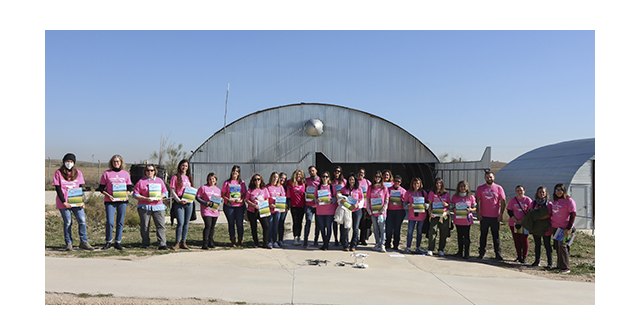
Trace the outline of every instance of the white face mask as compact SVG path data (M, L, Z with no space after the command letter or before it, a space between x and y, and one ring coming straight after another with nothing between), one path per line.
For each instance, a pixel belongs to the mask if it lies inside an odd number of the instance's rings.
M73 168L74 164L73 162L65 162L64 164L67 169L70 170Z
M458 194L462 197L466 197L467 193L465 192L461 192Z

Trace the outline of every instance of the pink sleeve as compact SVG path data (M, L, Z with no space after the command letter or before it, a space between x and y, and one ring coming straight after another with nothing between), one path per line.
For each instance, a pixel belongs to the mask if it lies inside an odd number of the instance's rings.
M199 188L198 189L196 195L196 196L202 198L202 199L206 198L203 196L207 193L204 190L204 185Z
M170 188L174 189L175 190L177 179L175 175L171 177L170 182Z
M60 179L61 181L61 174L59 170L55 170L57 171L54 173L52 185L57 186L61 186Z
M99 182L100 185L108 185L107 171L105 171L101 176Z
M141 192L141 184L143 181L143 179L141 179L135 184L133 192L137 194L142 195Z
M85 181L82 173L79 169L78 171L77 180L78 185L84 185L85 183Z

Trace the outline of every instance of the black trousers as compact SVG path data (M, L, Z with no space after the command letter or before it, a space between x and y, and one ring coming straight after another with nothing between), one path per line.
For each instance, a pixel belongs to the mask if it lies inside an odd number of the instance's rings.
M203 232L203 246L212 247L214 246L214 230L218 217L216 217L204 216L203 218L205 226Z
M547 258L547 265L551 267L553 263L552 258L552 253L551 236L547 236L533 235L534 242L535 246L534 245L535 257L535 262L539 262L541 257L541 251L542 243L543 241Z
M480 231L481 229L480 238L480 245L479 252L480 256L484 256L486 251L486 247L489 229L491 231L492 238L494 250L496 257L501 256L500 251L501 253L499 234L499 224L498 218L483 217L480 221Z
M259 244L258 240L257 221L259 221L261 225L263 238L263 244L265 247L268 243L269 231L269 216L261 218L260 217L258 212L249 212L248 210L247 214L248 220L250 224L252 237L253 239L254 245L258 246Z
M455 228L457 232L458 251L457 254L465 257L469 257L470 241L470 226L456 225Z
M302 223L305 213L305 208L303 207L291 207L290 210L292 216L293 228L292 226L294 238L295 237L300 237L302 232Z

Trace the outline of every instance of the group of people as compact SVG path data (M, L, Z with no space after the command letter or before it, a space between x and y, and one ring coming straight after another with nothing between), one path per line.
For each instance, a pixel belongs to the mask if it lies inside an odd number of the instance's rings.
M552 267L552 237L559 229L567 237L573 228L576 209L563 184L555 185L552 199L548 199L546 188L540 185L533 199L527 197L523 185L516 186L516 196L507 202L503 188L494 181L495 176L490 170L485 173L485 184L478 186L473 196L466 181L459 181L452 196L446 189L442 178L435 178L433 190L425 190L419 177L412 178L408 191L401 186L402 178L388 170L376 171L372 182L367 179L363 168L344 177L341 166L319 174L315 166L308 166L308 177L301 169L296 169L289 180L284 172L272 172L267 182L260 174L254 174L247 185L241 177L239 166L234 165L229 176L219 189L216 173L208 173L205 184L196 189L193 184L188 160L179 161L176 174L171 176L168 190L163 180L156 176L157 170L153 164L146 165L143 177L133 186L121 155L114 155L109 162L109 169L102 174L97 191L103 193L106 215L105 250L113 247L121 251L125 213L130 194L136 199L143 249L150 246L150 220L155 224L158 249L188 249L187 235L196 200L200 205L200 213L204 222L202 249L214 248L215 225L222 209L228 223L229 240L233 246L242 246L244 238L244 219L246 211L254 247L283 248L285 217L292 212L294 245L308 247L312 223L315 222L313 246L328 250L333 236L335 246L351 252L365 244L373 232L376 252L399 251L402 222L408 219L408 232L403 252L443 256L447 240L453 227L457 230L458 251L455 256L467 259L470 254L470 228L476 215L480 223L479 259L485 257L488 234L490 230L496 260L502 260L499 229L503 214L507 211L518 262L524 263L528 253L528 237L530 229L535 243L535 266L540 266L541 248L544 242L548 268ZM76 216L81 249L94 250L87 238L86 218L82 201L82 188L85 182L82 173L75 165L75 155L69 152L63 158L61 167L54 173L53 182L57 193L56 204L63 218L66 250L72 250L71 217ZM172 209L177 220L175 245L168 246L165 231L166 199L172 200ZM569 246L565 239L553 239L558 267L563 272L569 272ZM421 249L423 231L427 236L427 249ZM262 242L258 238L258 221L262 230ZM412 251L414 232L416 243Z

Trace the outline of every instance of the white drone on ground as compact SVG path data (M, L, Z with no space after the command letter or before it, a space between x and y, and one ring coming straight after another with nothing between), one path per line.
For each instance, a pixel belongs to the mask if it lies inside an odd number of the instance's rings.
M364 263L364 259L369 256L367 255L369 254L361 253L353 253L351 254L355 259L355 264L352 266L355 268L361 268L365 269L369 266L368 265Z

